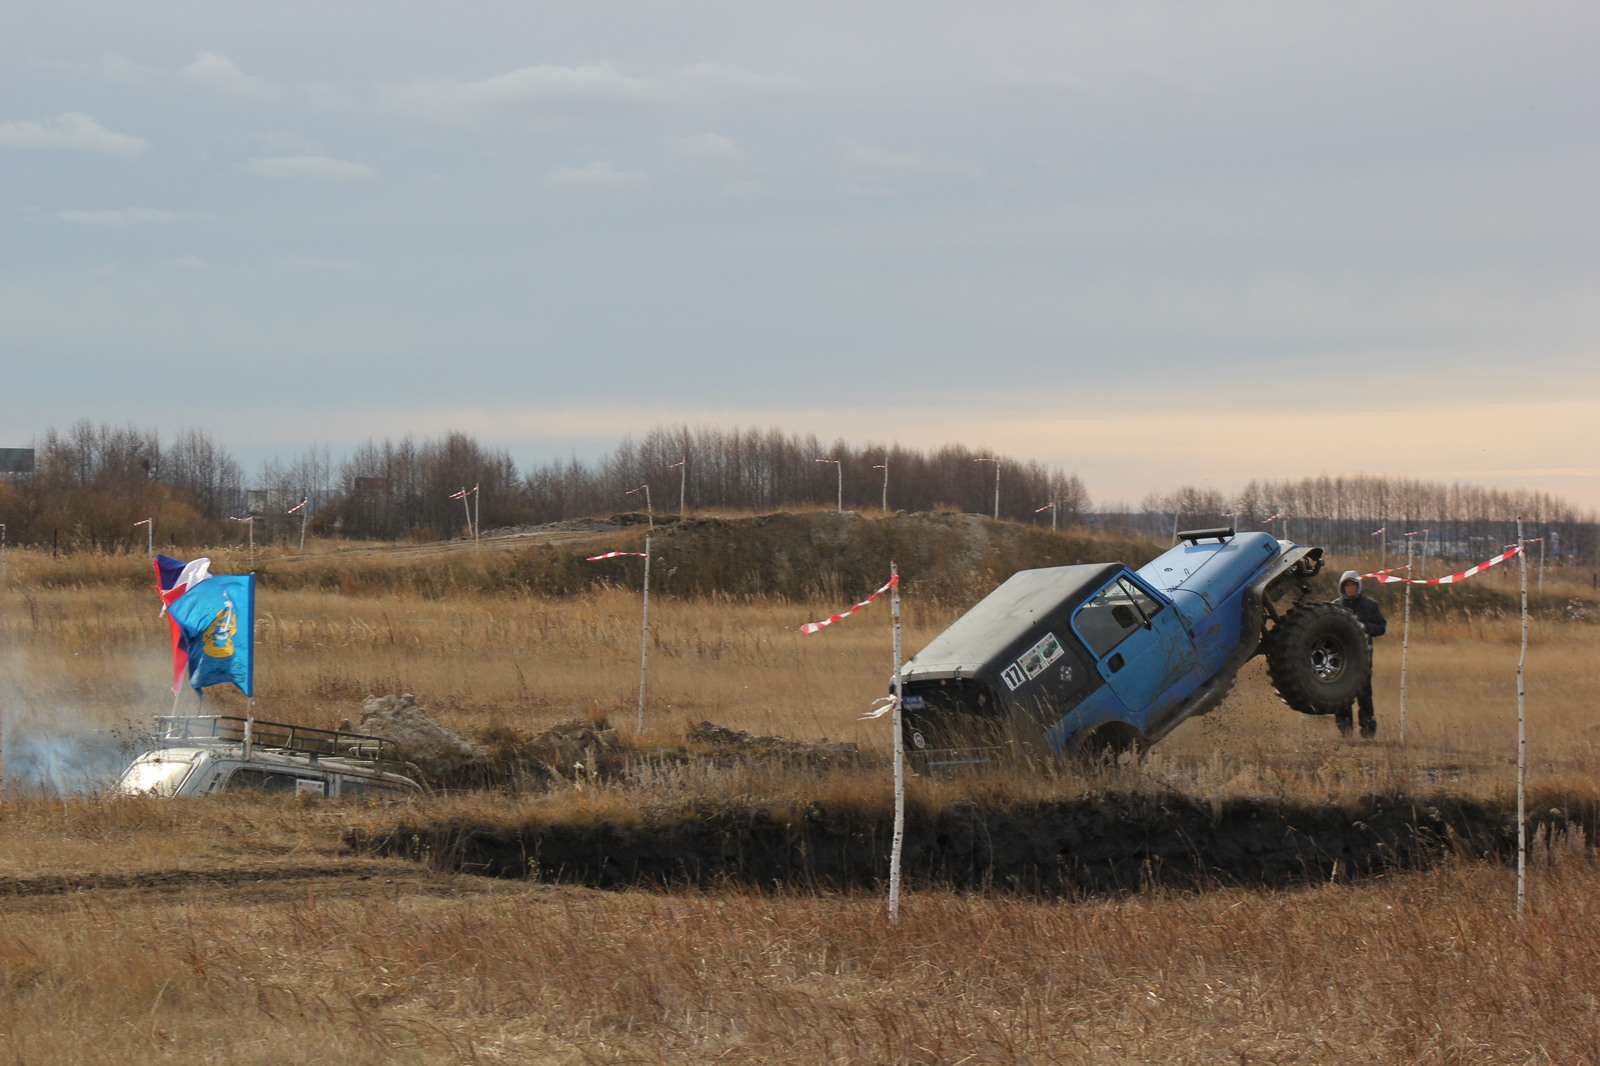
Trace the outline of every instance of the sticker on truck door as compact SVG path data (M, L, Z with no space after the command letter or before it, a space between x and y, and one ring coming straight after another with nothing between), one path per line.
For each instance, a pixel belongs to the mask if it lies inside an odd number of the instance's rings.
M1000 673L1009 690L1013 691L1026 681L1036 677L1064 654L1064 650L1054 633L1047 633L1041 640Z

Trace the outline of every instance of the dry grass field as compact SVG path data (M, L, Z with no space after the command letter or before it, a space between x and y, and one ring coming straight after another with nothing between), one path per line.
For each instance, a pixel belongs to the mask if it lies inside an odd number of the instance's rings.
M1276 890L1152 891L1074 901L1004 893L910 892L893 927L879 895L748 888L610 891L474 877L350 851L347 835L394 821L388 808L227 797L192 803L30 791L13 770L12 790L0 806L0 1061L22 1063L929 1063L1327 1063L1568 1064L1600 1062L1600 866L1580 839L1540 850L1529 874L1527 916L1518 919L1514 870L1478 861ZM638 689L639 594L617 587L560 598L479 587L350 581L295 587L292 560L265 549L259 606L257 716L323 726L358 717L362 695L410 691L438 720L466 731L535 731L576 716L604 716L631 740L669 743L702 719L754 733L847 741L881 754L890 744L886 722L859 719L885 687L891 664L887 602L809 638L796 631L871 589L809 602L654 598L645 736L631 737ZM1470 612L1416 620L1408 649L1406 743L1399 741L1400 593L1381 590L1392 631L1378 648L1379 741L1341 742L1330 723L1284 710L1253 663L1219 712L1187 724L1115 780L1066 774L918 784L953 802L968 788L1041 796L1146 787L1211 800L1248 795L1337 805L1377 791L1506 799L1515 787L1517 620ZM64 774L85 785L102 765L73 752L110 750L150 715L170 711L170 652L138 557L55 560L11 550L0 592L0 701L9 753L58 737ZM1529 784L1540 794L1596 795L1600 629L1546 609L1532 628L1527 674ZM823 776L742 769L642 776L632 785L525 795L451 794L418 801L407 817L500 816L563 804L575 814L638 807L664 795L710 790L759 802L812 790L883 797L888 780L870 769ZM913 651L960 613L958 604L920 597L906 576L905 645ZM319 558L333 574L392 554L376 549ZM1548 604L1589 594L1552 576ZM212 690L211 710L242 713L242 697ZM437 557L420 548L392 552L394 568Z

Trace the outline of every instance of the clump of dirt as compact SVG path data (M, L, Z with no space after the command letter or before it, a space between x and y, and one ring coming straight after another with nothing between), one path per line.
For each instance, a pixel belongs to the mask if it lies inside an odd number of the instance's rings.
M394 741L407 761L415 765L432 784L450 785L467 780L482 780L489 762L488 752L474 740L437 722L418 706L414 695L407 693L402 695L366 696L363 701L360 731Z
M570 719L557 723L535 735L525 744L525 749L537 758L556 775L571 779L614 775L623 771L633 751L622 740L604 717Z

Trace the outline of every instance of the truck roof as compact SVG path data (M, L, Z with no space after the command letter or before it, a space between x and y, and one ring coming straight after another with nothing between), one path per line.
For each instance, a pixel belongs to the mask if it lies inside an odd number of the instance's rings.
M1098 563L1026 570L1015 573L915 655L903 670L908 674L973 677L985 667L1001 661L1005 653L1044 623L1068 625L1071 612L1125 567L1119 563ZM1060 615L1060 623L1051 621Z

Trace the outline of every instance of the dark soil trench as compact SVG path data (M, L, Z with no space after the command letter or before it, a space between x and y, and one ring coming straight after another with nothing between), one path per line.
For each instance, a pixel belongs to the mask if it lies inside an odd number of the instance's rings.
M907 810L902 870L907 885L999 890L1056 896L1106 895L1153 888L1272 887L1369 877L1390 871L1427 868L1456 856L1506 862L1518 853L1514 806L1461 799L1376 795L1347 806L1310 806L1281 801L1235 799L1213 803L1175 795L1107 793L1074 799L990 807L974 802ZM879 886L887 877L892 838L892 813L848 803L819 800L804 804L740 805L707 801L643 807L622 816L511 825L472 820L395 824L392 828L350 832L346 842L364 852L411 858L445 870L600 887L710 887L722 885L833 890ZM1578 846L1588 855L1600 842L1600 800L1546 795L1529 804L1529 854L1548 862L1564 849Z

